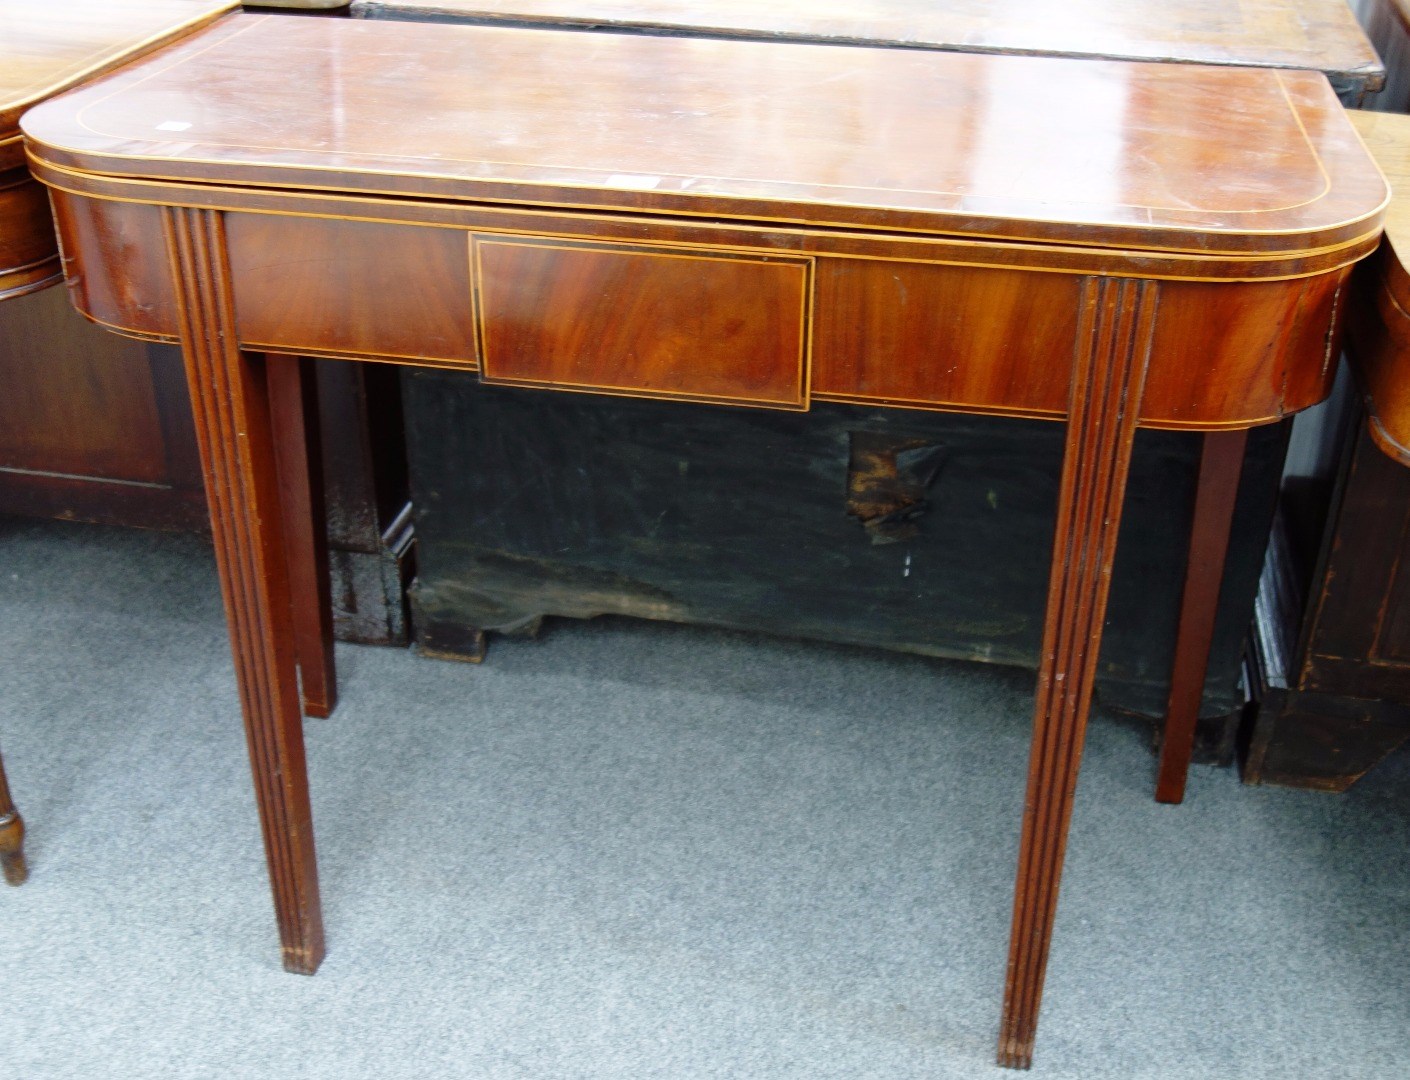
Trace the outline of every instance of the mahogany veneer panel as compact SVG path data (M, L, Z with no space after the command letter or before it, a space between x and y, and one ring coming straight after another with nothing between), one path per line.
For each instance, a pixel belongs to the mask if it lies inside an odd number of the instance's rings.
M1228 426L1227 418L1234 415L1272 419L1316 404L1329 394L1337 360L1339 336L1327 333L1341 302L1346 272L1289 282L1248 284L1236 294L1196 282L1171 282L1163 288L1161 317L1156 331L1146 391L1148 402L1160 402L1165 425L1207 429ZM1189 342L1201 339L1201 348L1192 351Z
M814 346L814 393L820 397L899 404L939 405L963 402L1021 414L1061 415L1067 407L1069 385L1064 366L1075 345L1080 280L1073 276L867 260L821 259L818 270L817 337Z
M381 223L243 215L229 220L228 236L242 340L256 349L297 350L316 342L321 353L453 360L475 362L466 235L447 230L407 230Z
M161 214L156 208L136 203L107 203L73 198L55 190L50 193L57 212L56 224L64 262L67 289L75 306L95 322L135 337L174 340L177 333L174 315L175 294L168 261L145 245L143 240L162 228ZM113 273L113 264L121 261L122 273Z
M1062 362L1076 344L1076 280L1066 275L845 260L820 260L814 390L816 397L936 407L958 402L987 406L988 411L1060 416L1067 405ZM1205 428L1225 426L1236 413L1246 422L1268 421L1320 401L1329 392L1337 350L1327 331L1345 276L1331 273L1289 288L1286 282L1251 284L1235 296L1207 283L1171 282L1164 287L1147 380L1143 422L1151 426ZM1213 326L1219 328L1198 356L1190 355L1187 343Z
M1385 77L1379 60L1343 0L1126 0L1074 0L1035 4L1028 0L944 0L935 4L908 0L613 0L354 0L353 15L369 18L420 18L585 28L616 28L786 40L847 42L986 52L1029 52L1042 54L1298 67L1325 71L1328 75L1364 80L1373 91Z
M721 400L805 408L811 264L805 260L700 254L687 250L574 246L481 239L475 247L485 380Z

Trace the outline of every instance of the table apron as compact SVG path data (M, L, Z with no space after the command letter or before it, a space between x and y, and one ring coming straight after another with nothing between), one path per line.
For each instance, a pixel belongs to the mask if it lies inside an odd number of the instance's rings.
M966 245L970 262L936 257L956 248L914 243L885 258L859 250L854 236L789 246L770 228L704 229L713 243L701 242L694 224L651 231L611 218L597 237L548 231L549 216L519 218L542 231L508 229L501 216L490 227L230 210L218 212L242 348L463 369L493 383L802 411L814 400L1060 419L1067 416L1073 355L1084 346L1079 315L1085 282L1108 274L1005 262L1014 247L978 239ZM1268 423L1320 401L1330 390L1348 266L1336 264L1304 276L1258 280L1187 280L1153 277L1156 316L1140 421L1143 426L1211 430ZM177 290L166 244L153 243L168 211L157 205L51 190L73 301L91 319L133 336L174 340Z

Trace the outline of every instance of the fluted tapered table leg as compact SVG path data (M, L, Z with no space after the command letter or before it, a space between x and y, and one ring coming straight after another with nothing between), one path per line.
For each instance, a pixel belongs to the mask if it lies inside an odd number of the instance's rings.
M1159 286L1149 281L1089 278L1084 284L1042 650L998 1059L1003 1066L1027 1068L1031 1061L1068 830L1088 714L1127 475L1155 319Z
M276 911L285 969L312 975L324 956L324 948L286 562L264 357L239 350L222 219L218 212L169 207L164 213L179 310L180 336L195 415L215 544Z
M2 762L0 759L0 868L7 884L16 886L22 884L28 876L23 844L25 830L23 821L11 798Z

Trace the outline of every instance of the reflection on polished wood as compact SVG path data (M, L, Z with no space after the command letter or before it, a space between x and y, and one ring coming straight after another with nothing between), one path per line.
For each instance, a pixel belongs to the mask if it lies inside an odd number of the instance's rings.
M905 0L601 0L353 0L355 17L453 19L555 27L622 29L783 40L871 44L961 50L1307 68L1377 89L1385 76L1380 62L1343 0L1127 0L1066 0L1060 3L1025 0L946 0L934 4Z
M1342 287L1353 263L1376 246L1385 189L1322 76L1306 73L868 50L517 30L235 16L155 59L31 112L25 121L31 165L53 192L74 300L92 316L126 332L181 340L199 423L286 967L310 972L323 952L294 661L263 352L272 350L464 369L482 378L566 390L798 409L819 398L1066 419L1068 424L1000 1048L1003 1064L1026 1066L1031 1053L1133 435L1138 425L1239 430L1312 404L1328 390ZM351 291L336 308L290 315L288 297L318 297L329 272ZM337 113L306 107L308 100L341 102ZM1018 84L1022 109L1002 103Z
M524 40L522 30L266 18L231 20L166 54L164 70L133 69L108 78L79 116L50 115L44 165L147 179L207 180L215 169L226 183L315 191L346 186L357 192L739 219L1000 239L1082 246L1109 266L1112 250L1158 252L1154 276L1194 278L1301 275L1311 257L1345 264L1366 236L1365 207L1382 199L1380 180L1360 167L1361 150L1320 74L1068 61L1034 57L777 47L759 43L553 33ZM282 56L303 79L280 129L254 132L248 118L268 108L268 89L243 80L227 59L258 48ZM539 72L560 65L599 73L568 90L546 91ZM301 66L291 49L324 50L336 43L346 54L341 68ZM986 261L1068 265L1057 253L995 249ZM389 71L347 71L359 51L386 55ZM1247 256L1221 269L1204 261L1213 252ZM336 91L340 109L299 107ZM734 65L733 86L717 78L712 63Z

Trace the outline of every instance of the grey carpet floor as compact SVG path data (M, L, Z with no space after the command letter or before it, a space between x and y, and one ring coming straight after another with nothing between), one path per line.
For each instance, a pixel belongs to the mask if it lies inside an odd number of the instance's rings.
M0 518L0 734L14 791L30 826L31 882L0 893L0 1078L69 1078L999 1078L993 1059L1033 689L1024 672L625 620L555 624L539 642L497 642L483 667L422 660L405 651L339 646L343 701L334 718L307 724L329 956L316 978L281 972L224 628L209 551L189 537ZM1146 733L1100 713L1091 727L1040 1031L1035 1074L1055 1078L1405 1077L1410 1067L1410 762L1402 755L1344 797L1240 786L1232 770L1196 769L1184 807L1156 806Z

